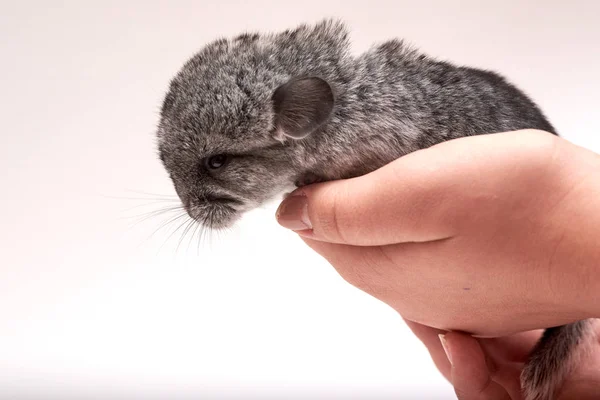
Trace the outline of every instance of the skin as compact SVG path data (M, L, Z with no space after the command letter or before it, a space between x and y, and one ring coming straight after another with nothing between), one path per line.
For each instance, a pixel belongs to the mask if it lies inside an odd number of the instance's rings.
M529 353L541 334L541 330L525 332L503 337L484 339L458 332L447 332L412 322L406 321L409 327L427 348L437 368L453 386L459 400L521 400L519 376ZM586 400L597 399L600 388L600 344L597 339L589 344L583 360L576 367L567 378L557 396L556 400L569 400L573 399ZM600 326L595 323L594 330L597 336L600 332ZM439 335L443 335L445 344L443 346Z
M410 322L411 327L429 348L435 361L441 347L436 332L456 331L493 339L476 339L464 334L449 333L445 342L456 351L455 378L438 360L437 365L453 382L462 399L483 398L467 394L489 380L484 374L473 378L481 369L464 367L485 359L484 355L501 366L513 357L520 363L540 333L514 334L600 316L598 261L600 257L600 178L600 156L545 132L529 130L456 139L409 154L367 175L352 179L323 183L300 188L287 197L277 211L279 224L297 232L308 245L328 260L347 281L391 306ZM517 374L493 365L494 376L502 375L498 390L490 386L488 398L515 398L520 364L516 365ZM583 382L596 381L592 374L576 370L570 382L584 376ZM435 332L433 343L428 339Z

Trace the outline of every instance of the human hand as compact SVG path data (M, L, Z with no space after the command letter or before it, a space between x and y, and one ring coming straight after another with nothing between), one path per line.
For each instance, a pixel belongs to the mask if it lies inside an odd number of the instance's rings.
M530 352L539 339L542 331L531 331L504 337L489 339L478 339L460 332L447 332L415 323L410 321L406 321L409 327L427 348L436 366L453 386L459 400L521 400L520 375ZM556 400L589 399L596 399L600 390L600 343L596 340L582 353L583 357L566 378L559 392ZM596 322L594 329L597 336L600 332L600 326ZM439 336L443 334L444 347Z
M390 305L407 319L440 329L464 331L483 336L500 336L545 327L560 325L596 316L600 313L599 300L596 295L600 281L598 272L600 220L600 156L552 135L537 131L519 131L457 139L409 154L370 174L358 178L313 185L298 189L282 203L277 214L280 224L296 231L308 245L327 259L347 281Z

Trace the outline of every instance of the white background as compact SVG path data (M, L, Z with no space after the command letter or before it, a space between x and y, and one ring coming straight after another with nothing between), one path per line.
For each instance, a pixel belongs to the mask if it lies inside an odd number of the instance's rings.
M170 214L156 215L134 226L137 216L173 203L151 201L175 194L155 154L153 135L162 98L169 80L185 60L209 40L250 30L281 30L328 16L343 17L351 28L355 51L393 37L403 37L432 55L460 63L499 70L533 96L564 137L600 153L600 49L600 7L596 1L317 1L219 1L2 2L0 9L0 227L0 399L214 399L351 398L372 399L455 398L449 385L438 375L425 350L391 309L346 284L333 269L274 221L274 205L252 213L230 234L185 241L176 252L181 231L166 240L177 224L172 224L150 236Z

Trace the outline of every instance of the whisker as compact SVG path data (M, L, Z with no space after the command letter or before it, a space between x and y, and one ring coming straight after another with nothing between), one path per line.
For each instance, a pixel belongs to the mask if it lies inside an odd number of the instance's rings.
M192 218L190 218L190 220L183 233L182 236L179 241L176 249L176 253L179 253L179 249L184 239L187 235L189 231L196 221Z
M182 241L186 234L188 229L192 226L192 218L188 219L183 229L183 231L178 241L177 247L176 247L175 251L175 255L176 255L180 252L178 251Z
M217 241L220 242L222 241L224 232L228 232L227 231L231 232L231 228L229 227L219 230L216 231L215 234L217 238Z
M199 256L200 256L201 253L200 250L203 239L203 237L205 233L206 228L205 227L203 224L199 224L198 239L197 238L196 251L196 255Z
M205 246L207 239L205 238L210 237L210 236L212 228L211 226L207 225L205 225L203 230L202 241L202 246Z
M136 225L152 217L153 217L175 211L179 211L183 210L183 207L179 205L179 206L166 207L156 210L145 212L137 215L129 216L125 216L118 219L132 220L133 219L138 219L133 223Z
M190 221L186 220L184 220L174 231L170 233L161 246L159 247L158 252L162 249L173 235L177 232ZM187 216L191 221L191 218L187 213L182 215Z
M213 225L211 220L211 226L210 231L207 232L207 236L208 248L211 252L212 251L214 250L213 241L214 230Z
M211 216L211 229L209 233L208 231L208 239L209 249L212 251L214 249L213 240L215 230L214 227L214 220L215 216L213 213Z
M187 214L186 212L182 212L182 213L175 216L171 218L164 222L150 234L146 240L147 241L151 239L157 232L174 222L186 216Z
M200 248L202 240L202 239L205 229L204 225L199 225L201 226L198 237L197 244L197 256L200 256Z
M158 213L167 211L178 210L183 210L183 206L181 204L177 204L177 205L166 206L153 210L152 210L127 217L125 218L132 218L139 217L155 213Z
M186 253L189 253L189 249L191 244L193 241L195 235L200 225L198 222L194 228L193 228L191 236L186 249Z
M171 217L168 214L179 211L177 210L171 210L169 211L165 211L151 215L148 215L135 221L128 226L128 229L131 230L137 227L143 223L148 221L152 218L159 218L166 214L167 219Z
M191 236L189 240L188 241L186 249L186 253L189 254L190 247L199 228L200 224L196 221L196 222L192 228L191 229Z
M149 201L149 200L157 202L162 202L160 201L169 202L178 202L179 198L178 197L168 198L162 198L142 197L120 196L115 196L99 195L102 197L110 199L121 200L143 201Z
M158 203L167 203L165 202L173 203L173 207L177 205L181 206L180 202L175 201L157 200L159 201L154 201L146 203L136 205L122 210L122 212L127 212L144 207L153 207Z
M213 211L211 210L208 214L205 219L205 227L206 227L203 238L203 246L205 246L207 242L207 237L209 240L210 236L210 232L212 231L213 219L212 220Z
M130 190L126 190L126 192L135 193L140 195L151 196L158 198L165 198L169 199L174 198L178 198L178 196L176 195L168 195L162 194L152 193L141 191Z
M160 223L160 225L155 229L154 229L152 233L139 243L138 248L139 248L146 243L149 242L152 237L162 229L166 227L177 220L181 218L187 214L186 212L183 212L171 217L168 217ZM133 229L137 224L133 225L128 229Z

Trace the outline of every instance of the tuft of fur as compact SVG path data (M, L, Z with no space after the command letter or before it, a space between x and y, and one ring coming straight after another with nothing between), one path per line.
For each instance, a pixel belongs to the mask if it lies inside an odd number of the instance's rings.
M376 45L360 56L351 56L348 31L342 22L330 18L313 25L305 24L283 32L265 34L246 33L231 39L221 38L205 46L186 63L172 81L163 103L157 135L159 154L189 215L200 223L215 229L230 226L245 212L266 202L287 189L295 182L299 185L311 182L349 178L368 173L408 153L457 137L532 128L557 133L536 104L524 93L495 72L455 65L423 54L396 39ZM585 321L548 330L532 355L522 377L526 400L549 400L567 372L570 358L585 332ZM287 97L279 88L293 80L312 77L328 83L334 103L328 118L313 124L303 119L319 104L308 104L300 114L288 107L285 121L293 120L287 126L319 127L309 135L287 135L276 124L277 117L273 97L289 99L303 99L302 93ZM211 156L228 155L226 168L212 169L206 166ZM309 98L331 98L325 91Z
M579 360L579 348L585 339L593 337L590 319L563 326L546 329L541 339L532 351L531 356L521 374L521 385L523 389L525 400L550 400L555 399L565 379Z

